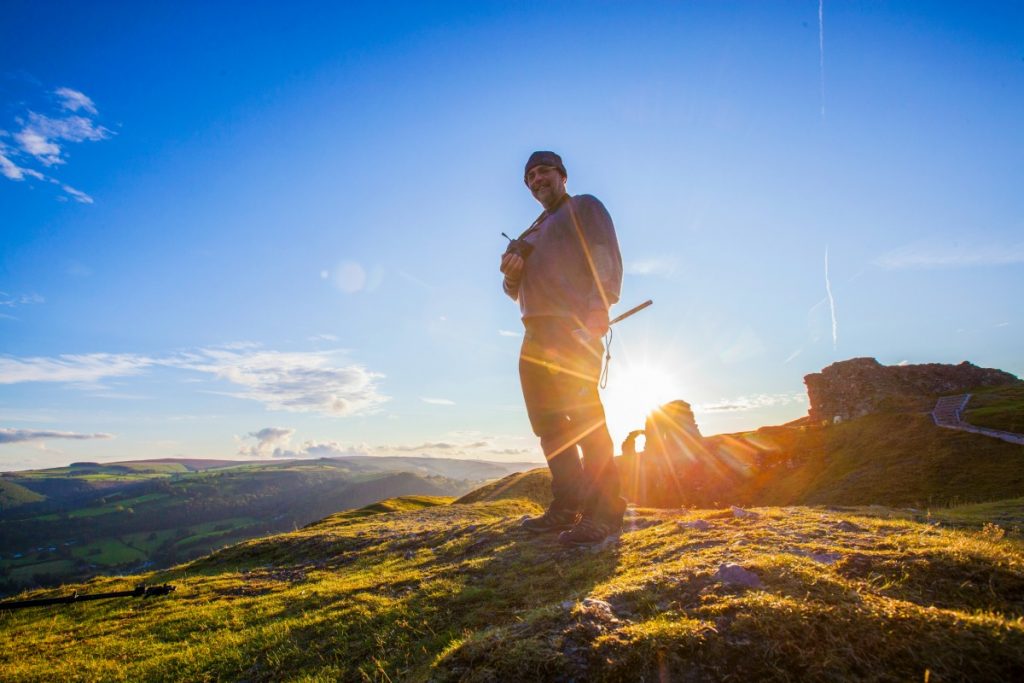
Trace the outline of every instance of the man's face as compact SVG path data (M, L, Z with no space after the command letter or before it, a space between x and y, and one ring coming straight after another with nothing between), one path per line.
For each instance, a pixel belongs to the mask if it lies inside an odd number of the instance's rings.
M565 193L565 179L556 167L544 165L538 165L531 168L526 176L526 182L533 196L547 209Z

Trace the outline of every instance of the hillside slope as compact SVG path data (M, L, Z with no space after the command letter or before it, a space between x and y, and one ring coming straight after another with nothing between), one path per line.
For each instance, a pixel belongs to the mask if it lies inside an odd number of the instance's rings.
M661 472L654 474L660 484L671 480L674 502L683 506L831 504L930 507L1013 498L1024 494L1024 447L977 434L938 428L926 414L875 414L839 424L794 424L762 428L752 432L708 437L682 457L673 479ZM644 472L646 453L619 458L629 498L635 495L637 472Z
M883 679L888 680L1015 680L1024 672L1024 548L1018 531L992 526L952 529L906 518L906 514L877 508L840 511L806 508L700 511L631 511L621 537L593 550L563 549L550 536L534 537L518 531L518 519L541 508L522 498L449 505L422 498L384 503L332 516L295 532L245 542L175 569L142 577L150 583L172 581L179 591L167 598L97 602L0 614L0 679L7 681L79 680L415 681L604 680L642 681ZM105 578L77 588L83 591L123 589L129 581Z
M45 500L45 497L15 482L0 479L0 510L6 510L30 503L39 502Z

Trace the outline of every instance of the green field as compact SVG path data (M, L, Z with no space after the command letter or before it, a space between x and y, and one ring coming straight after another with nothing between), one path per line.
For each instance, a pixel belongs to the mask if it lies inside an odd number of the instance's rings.
M39 574L62 575L72 570L73 566L73 562L69 560L58 559L42 562L28 563L15 565L10 568L11 577L19 581L27 581L31 580L33 576Z
M72 551L73 556L91 564L113 566L144 561L147 556L138 549L127 545L119 539L112 538L110 539L103 539L76 546Z

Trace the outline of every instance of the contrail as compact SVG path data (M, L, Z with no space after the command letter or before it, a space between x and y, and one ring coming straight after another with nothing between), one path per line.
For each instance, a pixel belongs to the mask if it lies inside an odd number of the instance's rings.
M824 64L824 39L823 16L823 4L824 0L819 0L818 14L819 26L819 76L820 84L821 116L824 121L825 115L825 87Z
M829 273L828 247L826 245L825 258L825 280L827 296L829 302L832 322L832 328L833 348L836 349L837 345L837 320L835 303L831 288Z

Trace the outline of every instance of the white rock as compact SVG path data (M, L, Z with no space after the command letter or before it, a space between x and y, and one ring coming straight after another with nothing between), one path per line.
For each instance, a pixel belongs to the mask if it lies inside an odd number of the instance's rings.
M760 514L752 511L745 510L741 508L735 506L731 506L731 510L734 517L739 518L755 518L760 517Z
M707 521L702 519L691 521L681 521L676 524L681 529L691 529L701 531L705 531L712 528L712 524Z

